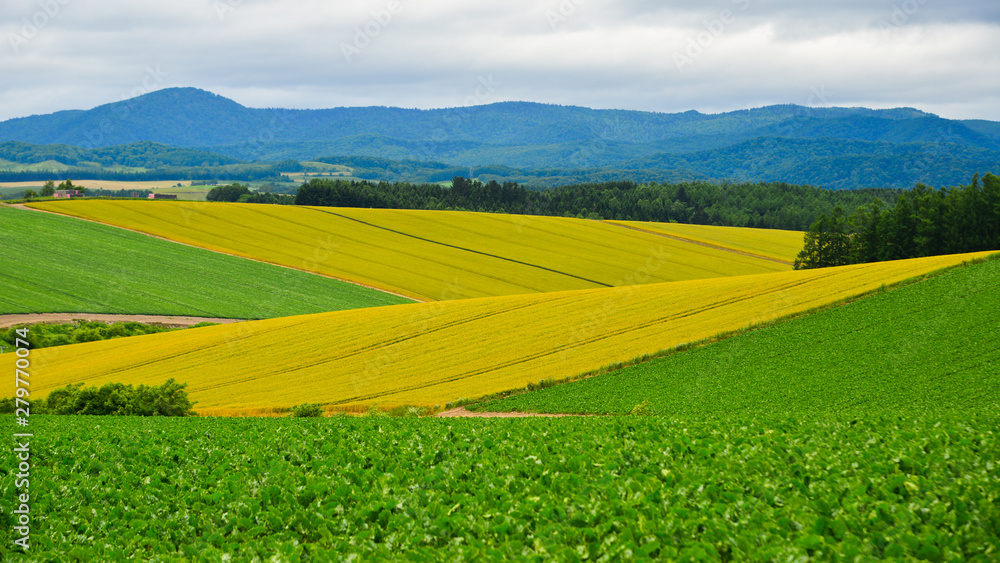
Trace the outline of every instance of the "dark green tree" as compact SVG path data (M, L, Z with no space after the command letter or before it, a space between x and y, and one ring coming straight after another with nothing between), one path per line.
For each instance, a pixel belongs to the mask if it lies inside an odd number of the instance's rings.
M237 183L229 185L218 186L209 191L206 197L206 201L234 202L238 201L241 196L251 194L249 186Z

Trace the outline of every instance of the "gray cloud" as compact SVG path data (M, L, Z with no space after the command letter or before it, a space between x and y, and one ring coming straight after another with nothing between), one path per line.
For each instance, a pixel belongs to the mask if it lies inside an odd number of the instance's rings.
M940 0L809 2L746 0L687 1L515 0L503 3L471 3L448 0L370 0L354 3L260 0L184 0L135 3L122 0L6 0L0 36L0 119L67 109L84 109L166 86L193 86L210 90L252 107L331 107L349 105L396 105L406 107L444 107L515 99L606 108L717 112L777 103L888 107L913 106L948 117L1000 119L1000 52L994 45L1000 23L1000 5L995 2L944 2ZM494 86L487 96L476 94L490 77Z

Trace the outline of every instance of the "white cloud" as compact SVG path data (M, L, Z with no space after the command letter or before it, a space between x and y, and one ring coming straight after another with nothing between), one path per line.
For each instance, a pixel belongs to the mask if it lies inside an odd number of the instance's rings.
M832 93L826 105L913 106L950 117L1000 119L1000 51L994 47L1000 20L1000 4L993 2L944 3L932 0L892 0L801 3L788 0L722 0L710 4L695 2L557 0L474 3L438 0L368 0L350 3L262 0L187 0L140 2L109 0L7 0L0 35L0 119L100 105L143 90L149 66L166 74L156 86L194 86L217 92L248 106L329 107L348 105L396 105L406 107L441 107L515 99L597 107L673 111L723 111L776 103L810 104L813 90L822 87ZM499 84L487 98L474 97L480 80L490 76ZM678 70L676 53L691 59ZM345 57L345 44L357 51Z

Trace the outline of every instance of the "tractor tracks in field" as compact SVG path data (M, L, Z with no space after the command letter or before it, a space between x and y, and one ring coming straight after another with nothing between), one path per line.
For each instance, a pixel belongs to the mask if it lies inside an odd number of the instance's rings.
M372 228L382 230L406 237L436 245L500 260L549 272L583 281L601 287L614 287L606 283L544 266L482 251L430 239L372 223L328 210L311 208L316 211L336 216L343 219L356 222Z
M725 252L736 254L758 259L770 261L789 266L793 265L793 262L781 259L739 250L732 248L696 240L638 227L606 221L599 221L605 224L622 228L633 230L647 234L664 237L680 242L702 246Z
M121 229L168 242L182 245L223 255L249 260L260 263L318 276L388 294L418 302L428 302L425 299L403 294L355 281L318 272L309 271L294 267L253 258L234 253L203 247L138 230L96 220L29 207L24 204L3 204L10 207L87 221L97 224Z

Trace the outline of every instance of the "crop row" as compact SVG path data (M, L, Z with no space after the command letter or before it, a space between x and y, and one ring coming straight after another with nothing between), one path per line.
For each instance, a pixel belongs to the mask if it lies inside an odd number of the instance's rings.
M919 559L935 561L991 561L1000 551L999 419L994 415L946 418L874 416L859 420L841 417L688 419L642 417L511 420L386 419L341 417L322 419L151 419L83 417L35 417L32 450L32 549L29 561L62 560L106 561L195 559L208 561L397 560L431 561L532 559L561 561L646 559L724 561ZM10 559L12 514L0 513L0 558ZM0 488L9 499L15 475L0 474Z
M435 211L345 209L183 202L76 201L32 204L37 207L145 232L188 244L342 278L426 300L440 300L592 288L772 272L791 269L787 265L598 222L566 218Z
M326 278L168 242L116 228L48 213L4 207L0 208L0 278L3 288L0 298L0 314L53 312L141 314L242 318L265 318L409 302L404 298Z
M471 407L491 411L626 414L641 403L651 414L697 416L733 413L854 412L860 416L887 411L942 410L967 411L1000 407L1000 353L995 340L1000 331L1000 260L996 259L952 270L926 280L844 305L597 377Z
M956 255L825 269L601 289L426 303L289 317L132 338L127 341L104 341L36 351L39 393L77 382L98 385L110 382L157 385L170 378L186 383L197 409L287 407L305 402L320 403L343 409L408 404L429 406L496 393L549 379L559 379L770 320L806 311L982 255ZM0 367L11 361L0 355Z
M607 221L605 222L644 230L730 249L734 251L754 254L792 263L803 246L803 233L795 231L738 227L724 227L677 223L663 223L632 221Z

